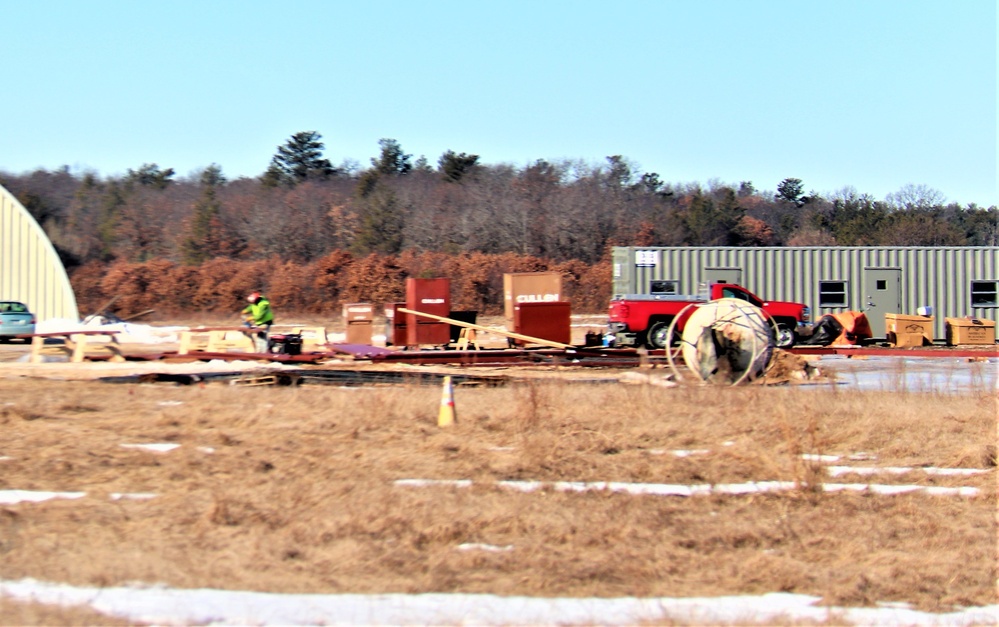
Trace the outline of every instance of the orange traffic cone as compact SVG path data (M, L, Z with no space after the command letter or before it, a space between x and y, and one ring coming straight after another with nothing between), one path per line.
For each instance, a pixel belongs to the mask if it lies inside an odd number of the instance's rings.
M439 414L438 421L438 426L442 427L452 425L456 420L454 399L453 396L453 389L451 376L445 376L443 380L443 388Z

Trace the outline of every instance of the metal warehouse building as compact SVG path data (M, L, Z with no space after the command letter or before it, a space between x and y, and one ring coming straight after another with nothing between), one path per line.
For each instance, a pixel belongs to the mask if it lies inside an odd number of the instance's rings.
M945 337L945 318L971 316L995 321L999 310L999 247L770 247L758 248L724 247L616 247L612 250L613 294L696 294L702 283L720 281L740 284L765 299L801 302L811 306L814 321L825 314L853 310L866 310L875 337L885 337L885 313L915 314L919 306L933 307L935 338Z
M0 300L15 300L24 302L40 321L55 318L78 320L78 311L75 296L64 267L48 237L36 221L8 190L0 186Z

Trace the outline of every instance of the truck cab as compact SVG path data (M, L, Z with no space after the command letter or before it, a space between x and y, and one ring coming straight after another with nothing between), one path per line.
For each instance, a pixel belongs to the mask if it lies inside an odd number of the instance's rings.
M724 298L735 298L746 301L763 310L772 321L776 333L775 342L778 347L785 348L792 346L800 338L809 336L811 332L811 321L810 308L806 305L784 301L765 301L746 289L738 285L722 283L713 283L712 288L712 294L719 294L711 299Z

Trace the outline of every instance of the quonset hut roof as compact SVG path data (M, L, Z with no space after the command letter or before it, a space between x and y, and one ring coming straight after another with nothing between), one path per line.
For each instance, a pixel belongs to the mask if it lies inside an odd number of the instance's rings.
M55 318L77 320L79 315L75 296L64 267L51 242L41 227L17 199L7 190L0 185L0 300L17 300L25 303L40 321Z

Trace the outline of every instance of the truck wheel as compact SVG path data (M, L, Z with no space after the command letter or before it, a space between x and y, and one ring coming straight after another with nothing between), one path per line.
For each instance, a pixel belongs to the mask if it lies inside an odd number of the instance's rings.
M670 324L670 321L657 321L648 329L647 336L647 342L649 346L655 349L664 349L668 347L672 344L672 338L668 337Z
M795 334L793 329L790 325L783 323L778 323L776 326L776 332L775 343L778 348L788 348L794 345L795 341Z

